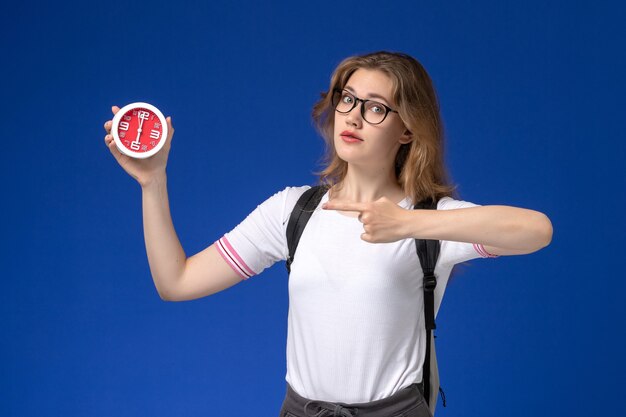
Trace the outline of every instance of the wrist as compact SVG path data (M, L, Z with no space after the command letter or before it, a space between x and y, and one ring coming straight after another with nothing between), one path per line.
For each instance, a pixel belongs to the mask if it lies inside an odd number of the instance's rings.
M167 181L167 177L165 171L161 173L155 174L148 177L144 179L138 181L143 191L149 191L150 189L157 188L163 185L166 185Z
M409 238L418 239L436 239L434 236L435 224L438 220L437 215L440 214L437 210L421 209L416 210L407 210L410 214L410 221L408 222L409 228Z

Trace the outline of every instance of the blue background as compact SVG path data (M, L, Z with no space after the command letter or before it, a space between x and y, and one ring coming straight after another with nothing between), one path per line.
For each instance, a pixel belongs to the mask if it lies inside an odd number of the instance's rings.
M625 367L624 246L624 189L625 7L617 2L530 1L360 2L141 2L9 3L0 12L2 150L0 168L2 182L0 328L0 416L130 416L277 416L284 394L287 299L287 275L282 263L247 281L208 298L182 303L161 302L151 281L142 235L140 188L116 163L103 143L103 123L111 117L110 106L145 100L172 117L176 130L167 173L174 224L188 256L197 253L233 227L264 199L287 185L313 184L323 146L310 121L310 110L338 62L349 55L383 49L404 51L418 58L429 71L439 94L447 135L447 164L463 199L482 205L497 204L531 208L548 214L554 226L552 245L531 255L472 260L449 286L438 320L438 355L449 407L438 407L438 416L612 416L620 414Z

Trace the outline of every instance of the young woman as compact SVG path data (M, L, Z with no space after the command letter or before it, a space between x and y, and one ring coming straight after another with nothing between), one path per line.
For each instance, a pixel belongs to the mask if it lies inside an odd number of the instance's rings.
M481 206L455 198L454 187L448 182L443 155L443 131L437 99L430 77L416 59L401 53L379 52L345 59L334 72L329 89L314 107L313 118L327 145L327 163L320 180L329 187L303 233L290 273L287 354L287 393L280 416L328 415L369 417L431 415L417 386L422 380L425 340L421 270L414 239L434 239L442 241L436 271L435 310L439 307L453 265L478 257L527 254L549 245L552 235L551 221L541 212L508 206ZM164 300L183 301L211 295L251 277L276 262L287 258L286 224L297 200L310 186L286 188L266 200L237 227L200 253L187 257L177 237L170 214L166 184L166 164L174 130L168 117L170 137L162 151L145 160L130 159L118 152L110 133L111 121L105 122L105 142L118 162L141 185L145 240L150 268L158 292ZM437 201L437 210L412 210L413 203L429 198Z

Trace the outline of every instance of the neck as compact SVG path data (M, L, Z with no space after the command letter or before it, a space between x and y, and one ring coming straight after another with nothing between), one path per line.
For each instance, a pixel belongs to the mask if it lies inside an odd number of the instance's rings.
M356 202L369 202L374 201L382 197L386 197L395 202L401 202L405 197L404 189L398 185L393 166L388 169L371 170L367 170L355 165L349 164L346 176L337 186L333 187L331 198L351 201Z

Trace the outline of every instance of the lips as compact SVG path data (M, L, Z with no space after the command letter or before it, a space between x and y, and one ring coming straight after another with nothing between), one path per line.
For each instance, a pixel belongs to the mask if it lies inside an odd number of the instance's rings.
M358 136L354 133L349 131L344 131L340 133L340 135L343 139L350 140L356 140L363 141L363 139Z

